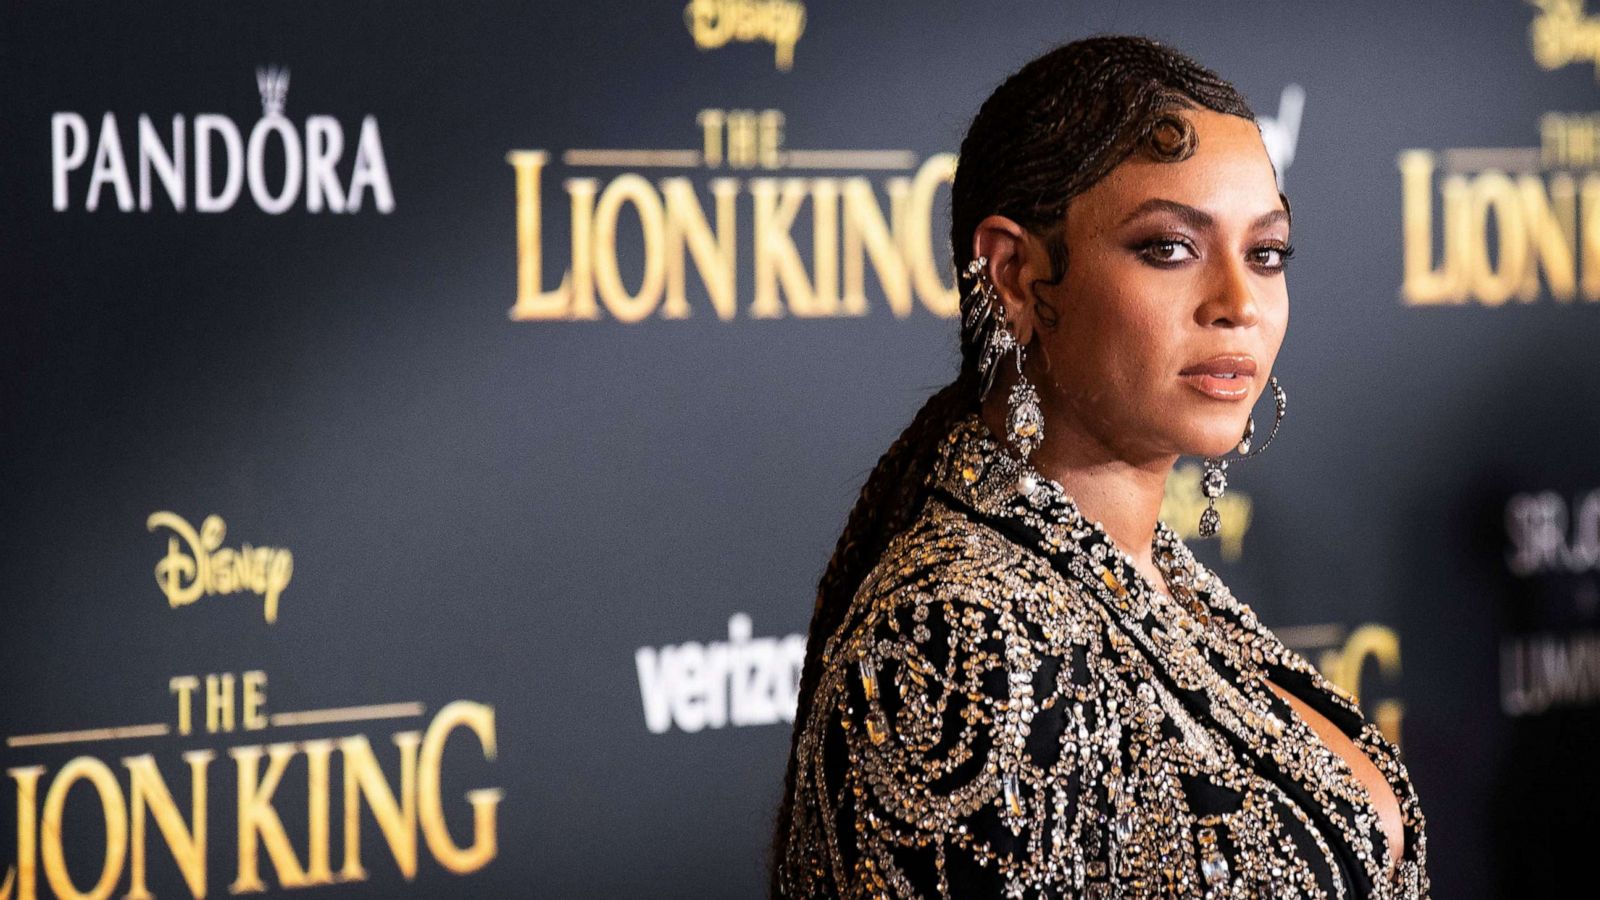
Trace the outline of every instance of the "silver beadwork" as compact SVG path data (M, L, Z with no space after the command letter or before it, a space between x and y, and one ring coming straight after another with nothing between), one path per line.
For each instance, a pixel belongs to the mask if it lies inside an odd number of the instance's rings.
M1302 657L1287 648L1192 555L1174 530L1159 521L1151 555L1161 577L1148 581L1098 522L1090 522L1063 488L1002 449L1004 441L974 413L945 436L932 479L948 499L929 503L864 581L843 626L828 639L809 716L795 723L795 779L780 877L782 895L796 899L880 894L922 900L975 894L953 889L952 872L978 873L1004 897L1007 884L1029 896L1238 898L1346 896L1311 887L1365 873L1374 899L1427 899L1425 821L1397 750L1373 728L1364 728L1360 742L1401 800L1407 857L1389 871L1371 792L1303 722L1278 719L1265 677L1267 664L1296 672L1329 701L1358 715ZM1243 796L1238 814L1217 815L1188 786L1228 783ZM1275 782L1285 776L1304 787L1315 808L1290 799ZM857 666L872 659L872 689L895 710L871 700ZM926 849L913 867L892 864L911 847ZM1023 527L999 531L975 513ZM1196 705L1166 687L1169 681L1199 699ZM1283 770L1275 776L1256 763L1268 758Z

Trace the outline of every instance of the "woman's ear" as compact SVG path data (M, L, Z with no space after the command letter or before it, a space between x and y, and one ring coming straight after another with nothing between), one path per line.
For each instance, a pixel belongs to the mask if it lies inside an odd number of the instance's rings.
M1014 336L1025 347L1031 340L1036 325L1027 288L1030 279L1026 271L1031 244L1030 235L1015 221L1001 215L991 215L981 221L974 232L973 241L974 255L988 258L988 270Z

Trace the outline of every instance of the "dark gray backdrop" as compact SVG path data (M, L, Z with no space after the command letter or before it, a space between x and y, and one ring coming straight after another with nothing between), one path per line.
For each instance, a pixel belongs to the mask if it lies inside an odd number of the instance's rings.
M444 810L458 844L472 837L467 789L499 787L497 858L472 875L451 875L423 849L415 882L402 879L369 815L362 829L367 882L312 890L354 896L755 896L789 742L788 722L654 733L647 725L638 651L729 640L729 617L747 614L754 639L804 633L816 581L865 473L923 400L955 372L954 321L924 309L896 318L871 274L865 317L753 319L751 197L738 197L738 316L718 320L691 264L687 320L512 321L517 241L511 149L544 149L544 289L553 288L571 253L564 177L688 176L709 213L711 177L783 177L787 172L564 166L568 148L696 149L699 109L781 109L787 147L952 153L980 100L1008 72L1055 43L1102 31L1133 31L1168 40L1235 82L1267 117L1291 84L1307 98L1284 180L1295 210L1291 325L1276 370L1291 396L1289 417L1268 455L1236 471L1230 489L1254 504L1242 558L1221 560L1212 541L1190 542L1274 628L1382 626L1399 638L1400 673L1364 668L1362 701L1402 704L1401 743L1427 816L1436 897L1512 896L1581 867L1594 822L1596 534L1600 302L1555 299L1542 277L1533 301L1417 306L1402 302L1401 151L1540 147L1542 113L1588 113L1598 96L1594 60L1543 69L1529 40L1540 8L1506 3L911 4L807 5L791 71L779 70L770 42L697 49L680 4L320 4L7 6L0 40L0 257L6 288L0 343L0 586L0 730L9 737L175 720L171 677L266 671L270 712L416 701L427 711L412 719L0 748L5 767L46 766L37 803L68 759L101 758L128 785L122 757L152 753L188 818L187 749L211 747L209 891L221 894L236 875L232 746L364 734L397 785L394 732L417 728L453 699L492 705L499 754L489 762L469 734L451 739L444 767ZM223 114L247 137L262 114L256 67L288 68L287 114L303 142L309 114L337 119L347 146L337 171L347 186L362 118L377 120L395 207L350 213L262 212L246 189L227 212L178 211L158 187L151 210L120 212L110 186L86 209L102 116L114 114L137 201L139 115L167 134L174 115ZM171 609L151 576L168 536L145 525L155 510L227 520L224 544L288 547L295 565L274 624L249 592ZM1559 650L1539 657L1574 694L1542 711L1509 715L1501 651L1530 639ZM66 803L66 859L81 891L93 883L106 850L98 806L85 782ZM88 159L67 175L68 208L52 207L52 115L67 111L88 123ZM303 756L290 767L276 805L304 861L306 792ZM148 878L156 896L189 896L153 823ZM0 867L16 864L16 778L0 780ZM1506 563L1531 534L1568 552L1525 576ZM624 213L616 250L629 288L640 279L640 230ZM338 763L333 779L333 866L344 858ZM948 191L940 192L932 234L943 249ZM793 237L811 264L809 205ZM879 194L890 173L859 169ZM267 183L282 183L274 148Z

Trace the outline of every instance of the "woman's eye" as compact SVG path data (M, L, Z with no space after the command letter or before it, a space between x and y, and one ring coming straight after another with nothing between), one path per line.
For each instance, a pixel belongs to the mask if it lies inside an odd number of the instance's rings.
M1294 251L1293 247L1288 245L1280 246L1269 245L1257 248L1254 252L1259 264L1270 269L1281 269L1286 267L1288 261L1293 255Z
M1144 255L1153 262L1160 263L1167 263L1178 262L1188 258L1194 258L1194 255L1185 242L1174 239L1158 239L1145 243L1141 249Z

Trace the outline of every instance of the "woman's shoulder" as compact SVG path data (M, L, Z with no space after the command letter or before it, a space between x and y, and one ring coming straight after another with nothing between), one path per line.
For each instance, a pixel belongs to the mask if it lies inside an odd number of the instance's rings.
M931 602L1005 608L1022 615L1051 613L1053 606L1076 606L1073 586L1035 550L1018 543L988 525L975 521L931 497L913 523L893 537L858 589L855 604L863 610L883 610L909 602Z
M932 498L909 527L893 537L857 590L844 626L835 634L841 649L826 655L854 660L881 651L900 656L924 657L969 669L1010 665L1011 677L1050 658L1076 660L1076 677L1101 682L1135 662L1125 653L1127 641L1104 608L1080 584L1063 576L1042 553Z
M1079 890L1105 881L1105 823L1128 811L1120 802L1125 745L1135 726L1127 714L1136 699L1116 670L1115 632L1043 557L993 530L930 504L911 526L893 540L856 595L856 618L843 629L831 655L828 702L847 765L831 773L853 833L836 837L840 846L855 848L876 866L893 861L905 896L1008 896L1025 889L1072 883Z

